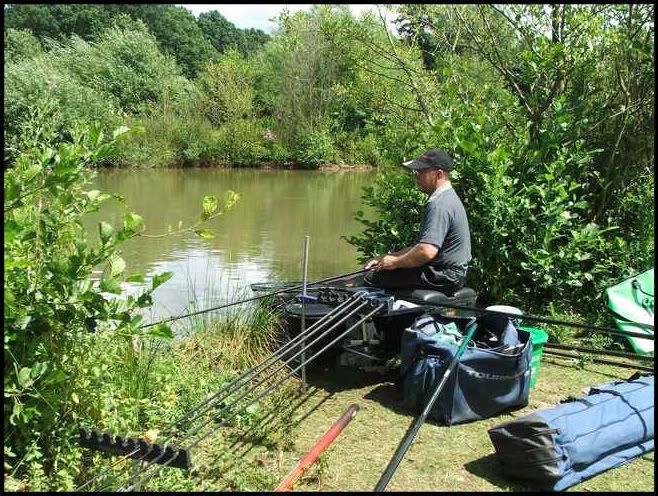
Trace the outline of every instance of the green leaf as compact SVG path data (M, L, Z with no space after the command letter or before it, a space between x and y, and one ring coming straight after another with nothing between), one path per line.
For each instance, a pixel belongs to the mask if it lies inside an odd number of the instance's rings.
M122 258L117 255L113 255L109 262L110 272L110 277L113 278L123 273L126 267L126 263Z
M113 131L112 135L114 140L121 136L130 131L130 128L126 126L121 126Z
M100 221L98 226L100 239L103 244L107 243L111 238L113 231L113 226L108 223L104 221Z
M10 244L16 237L16 235L20 233L20 225L16 221L8 219L7 220L5 216L4 231L4 238L5 244Z
M100 287L101 291L102 291L114 294L121 294L123 291L120 285L116 279L101 279L100 283Z
M30 377L31 369L27 368L28 367L23 367L18 374L18 383L20 387L25 387L29 386L32 382Z
M194 231L196 234L202 238L207 239L213 239L214 237L214 233L212 230L208 229L198 229Z
M136 315L131 319L130 324L130 328L133 330L137 330L139 327L142 321L143 317L140 315Z
M147 332L148 336L156 337L164 339L173 339L174 337L173 331L171 329L167 324L162 323L150 328Z
M144 292L138 297L136 301L136 305L141 308L144 308L149 306L153 303L152 299L152 295L148 292Z
M461 140L460 139L459 144L464 151L468 153L472 153L475 149L476 145L473 143L465 140Z
M202 202L203 212L203 216L204 220L206 219L216 212L218 206L218 202L217 198L213 195L209 196L205 196Z
M174 274L174 272L168 271L169 272L164 272L160 274L155 275L152 279L152 289L154 290L162 284L169 280Z
M123 222L124 227L132 231L137 231L139 227L143 226L143 218L139 215L133 212L129 212L124 215Z
M127 282L131 282L144 283L145 281L144 277L142 273L136 273L127 277L126 280Z
M103 201L111 197L111 195L102 192L98 190L90 190L83 193L92 201Z
M235 192L231 190L229 190L225 193L224 198L224 209L225 211L229 211L237 202L240 198L240 194Z

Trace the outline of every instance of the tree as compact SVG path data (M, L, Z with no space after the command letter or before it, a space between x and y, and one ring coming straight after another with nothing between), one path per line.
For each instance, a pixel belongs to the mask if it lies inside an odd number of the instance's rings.
M39 38L49 37L63 42L74 33L84 40L90 41L113 24L117 16L125 14L136 20L142 20L149 30L156 38L162 50L174 57L187 77L194 77L202 69L206 62L215 59L217 53L198 25L194 16L184 7L167 4L48 4L41 5L24 4L15 4L8 7L5 13L5 28L29 29Z
M240 31L235 26L216 10L204 12L199 15L197 22L204 35L212 44L215 49L218 53L223 53L231 47L237 47L240 43Z

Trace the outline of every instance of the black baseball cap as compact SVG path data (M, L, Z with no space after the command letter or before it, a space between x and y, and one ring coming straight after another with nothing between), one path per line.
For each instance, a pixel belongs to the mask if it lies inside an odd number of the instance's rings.
M406 167L415 170L420 170L432 167L439 168L449 172L454 169L454 165L450 156L443 150L434 148L425 152L417 159L402 163Z

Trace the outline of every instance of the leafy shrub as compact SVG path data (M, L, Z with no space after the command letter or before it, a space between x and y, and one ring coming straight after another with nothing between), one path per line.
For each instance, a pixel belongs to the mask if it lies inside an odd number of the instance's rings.
M401 131L396 140L414 144L407 147L406 157L415 156L424 149L435 146L446 149L456 162L453 183L466 208L471 232L473 260L469 272L469 280L480 295L480 303L502 302L540 313L552 307L554 312L573 311L577 301L578 313L596 322L605 315L604 289L612 285L633 267L642 269L639 263L618 255L626 248L618 226L608 220L601 226L591 220L590 196L586 185L593 180L591 164L598 150L589 150L582 139L564 147L565 135L578 125L578 120L557 102L554 108L555 119L544 122L539 131L545 142L537 148L528 145L523 124L511 133L501 121L514 122L512 116L492 107L497 104L484 98L465 103L455 98L439 123L428 132ZM378 210L380 217L376 222L361 220L366 227L362 234L349 239L366 258L412 245L419 218L409 218L410 213L417 215L420 200L412 193L413 183L410 177L403 179L386 167L372 189L365 189L364 201ZM443 93L449 98L451 89L447 87Z
M199 79L199 84L201 91L201 105L204 114L214 125L220 125L230 120L245 119L253 116L253 106L254 94L251 71L247 61L240 56L239 52L233 49L222 55L218 63L209 63Z
M5 63L17 62L27 58L32 58L43 52L42 46L38 39L34 36L30 30L24 29L16 29L10 28L5 31L4 40L4 49Z
M239 165L253 165L264 159L268 155L265 147L264 130L259 121L242 119L243 120L232 121L225 124L217 131L213 155L228 164Z
M321 129L308 132L300 136L297 140L295 148L295 159L305 167L313 168L325 163L331 163L337 161L337 153L333 143L332 137L328 131Z
M353 134L346 137L343 156L343 160L349 164L356 165L364 164L377 166L382 164L382 158L377 139L374 134L368 134L364 137Z
M157 101L162 98L166 90L169 95L179 95L189 91L187 80L180 75L180 71L173 58L161 53L157 42L142 23L138 21L133 24L141 29L122 29L114 26L100 34L96 42L87 42L75 36L67 43L55 46L49 54L81 83L112 97L118 106L129 114L140 113L145 103Z
M91 332L112 330L132 352L134 337L144 332L139 330L141 316L134 315L136 309L150 306L152 290L172 274L154 277L152 288L137 297L129 296L125 301L108 298L107 293L120 294L126 264L118 254L117 245L138 232L142 219L131 211L125 215L122 228L116 230L105 222L99 223L100 243L96 246L89 246L80 218L87 213L96 211L111 195L83 189L92 175L88 165L112 153L115 142L127 129L118 130L107 144L98 126L73 128L69 142L43 143L40 128L43 124L38 117L26 127L22 141L29 146L11 165L4 177L5 272L4 297L5 342L4 346L5 444L19 461L15 469L23 464L23 470L44 471L46 487L61 485L70 489L80 454L75 448L75 424L79 420L100 420L96 410L103 407L92 401L94 388L102 389L101 384L84 382L98 369L87 361ZM154 326L152 336L165 336L171 333L165 326ZM99 265L105 267L100 281L92 280L92 271ZM124 367L135 364L124 357L121 362ZM97 381L106 380L98 370Z
M61 68L57 61L48 55L39 55L30 59L25 59L5 65L4 120L5 148L20 148L21 139L30 117L39 109L49 108L47 120L41 120L40 125L52 129L52 137L65 138L76 122L88 124L96 121L107 134L122 121L117 108L108 98L94 89L82 84Z

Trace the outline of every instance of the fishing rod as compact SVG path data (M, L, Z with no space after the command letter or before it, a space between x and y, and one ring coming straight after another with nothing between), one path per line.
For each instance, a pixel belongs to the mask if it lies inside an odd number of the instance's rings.
M215 404L226 399L250 380L250 376L254 376L270 366L279 358L283 356L304 338L300 334L255 366L249 369L201 403L190 410L182 416L166 425L163 432L165 439L164 443L169 442L173 437L172 429L180 429L181 424L195 412L212 402L204 411L188 422L192 422ZM319 320L306 330L306 335L311 335L328 323L334 318L352 307L365 292L357 292L353 297L348 299ZM108 471L119 463L126 460L138 452L140 447L128 453L108 467L104 473L99 474L77 488L80 490L103 476ZM352 312L346 317L340 320L337 324L341 323L356 312Z
M292 356L288 357L287 361L283 362L278 368L273 371L269 372L269 376L262 380L246 392L249 393L266 381L270 379L280 370L291 363L294 359L310 348L314 344L334 330L337 326L341 324L353 315L368 305L367 301L363 303L354 309L346 316L334 324L328 329L326 329L312 341L304 346ZM215 405L208 405L200 412L195 415L190 421L191 422L196 420ZM220 412L225 411L245 396L242 396L230 404L224 407ZM300 339L309 338L308 334L303 336L300 332ZM310 333L313 334L323 329L319 328ZM241 387L240 385L237 389ZM226 396L227 398L230 394Z
M653 335L620 330L612 328L552 319L525 314L521 315L497 310L475 307L464 306L453 304L442 304L435 305L422 305L428 307L430 312L434 311L438 311L436 307L440 307L471 311L481 313L490 313L502 315L515 319L520 319L545 323L599 331L605 333L626 337L631 336L651 340L655 340ZM654 325L646 324L633 323L633 325L653 329Z
M652 372L654 371L653 367L648 367L641 365L634 364L626 362L622 362L610 360L594 357L587 358L594 362L599 363L634 369L639 370ZM552 355L569 358L580 359L584 358L583 355L578 355L570 354L552 350L548 350L544 349L543 353L548 355Z
M389 482L410 446L435 403L447 380L465 351L468 343L471 340L477 329L477 324L474 317L467 325L466 329L466 333L455 355L448 366L441 379L431 396L420 416L412 423L398 447L382 476L373 491L380 492L384 491Z
M612 350L608 350L585 347L547 342L543 344L544 348L554 348L559 350L576 351L580 351L586 353L619 357L644 361L654 361L654 356L640 355L638 354Z
M218 306L181 315L156 322L147 324L140 327L142 329L169 322L201 314L220 310L232 306L262 299L274 296L280 294L298 290L303 288L304 284L297 285L299 286L288 287L262 295L256 296L242 300ZM360 270L323 279L307 284L307 286L312 286L353 276L360 274L366 271L365 269L360 269Z
M311 362L321 354L355 329L369 318L386 306L386 303L381 303L365 316L335 338L323 348L314 354L307 360L305 364L301 364L276 383L264 391L260 393L248 403L221 421L217 426L191 444L185 449L190 450L214 433L236 415L252 404L261 399L292 376L296 372L302 368L302 366ZM147 480L153 477L174 460L171 459L166 462L158 465L154 472L136 481L125 489L125 491L132 491ZM204 425L211 422L217 418L220 414L214 414ZM142 472L142 474L155 464L151 463ZM133 476L128 482L133 482L137 476ZM300 350L297 355L301 354Z

